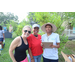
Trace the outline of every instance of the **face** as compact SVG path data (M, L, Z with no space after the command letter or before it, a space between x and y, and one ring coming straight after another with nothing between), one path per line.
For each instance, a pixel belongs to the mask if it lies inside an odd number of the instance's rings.
M21 32L23 32L23 36L27 38L31 33L31 29L30 28L26 28Z
M37 35L39 31L39 29L40 28L36 27L32 29L34 35L35 33Z
M52 31L52 27L50 25L46 25L46 27L45 28L47 33L51 33Z

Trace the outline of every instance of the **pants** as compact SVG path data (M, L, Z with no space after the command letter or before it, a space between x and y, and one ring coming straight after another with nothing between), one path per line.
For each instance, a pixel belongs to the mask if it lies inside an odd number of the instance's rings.
M58 62L58 59L54 60L55 59L48 59L43 57L43 62Z
M36 62L40 62L41 61L42 53L41 55L35 56L33 56L33 57L35 61Z
M40 62L41 61L42 53L41 55L35 56L33 56L35 62ZM31 62L31 59L28 53L27 57L28 55L29 62Z

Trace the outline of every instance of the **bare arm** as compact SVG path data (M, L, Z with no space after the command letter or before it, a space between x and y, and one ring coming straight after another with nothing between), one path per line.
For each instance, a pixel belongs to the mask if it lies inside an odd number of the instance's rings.
M50 47L55 48L59 48L60 47L60 43L57 43L57 45L50 45Z
M3 32L3 37L5 41L5 37Z
M18 45L19 41L19 37L18 37L14 39L11 44L9 50L9 54L13 62L17 62L14 56L13 51L14 49L15 51L15 49Z
M28 52L29 53L31 60L31 62L34 62L34 59L30 48L29 47Z

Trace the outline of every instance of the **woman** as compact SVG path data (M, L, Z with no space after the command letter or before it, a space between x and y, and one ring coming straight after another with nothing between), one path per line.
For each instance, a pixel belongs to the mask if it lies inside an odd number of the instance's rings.
M26 39L28 39L29 47L30 51L31 50L33 57L31 60L35 59L33 60L36 62L40 62L41 60L42 55L43 51L41 44L41 35L38 34L39 30L39 25L35 24L34 24L32 28L33 33Z
M4 30L2 30L2 26L0 26L0 44L2 48L2 49L0 49L1 50L3 50L3 41L4 39L5 41Z
M30 26L24 26L23 30L22 31L22 35L15 38L12 42L9 49L9 53L11 58L13 62L28 62L27 58L26 51L29 47L27 40L27 37L31 34L31 30ZM31 57L32 58L34 57L31 56L31 52L29 50L29 53ZM13 52L15 49L15 54L13 54Z
M43 57L43 61L46 62L58 62L58 49L60 46L60 42L59 35L57 33L53 33L57 30L56 26L50 23L47 23L45 24L41 27L42 31L46 33L47 34L42 35L42 42L53 42L53 45L50 45L51 48L44 48ZM43 43L42 46L44 46Z
M13 29L12 25L10 25L9 30L10 33L13 33Z

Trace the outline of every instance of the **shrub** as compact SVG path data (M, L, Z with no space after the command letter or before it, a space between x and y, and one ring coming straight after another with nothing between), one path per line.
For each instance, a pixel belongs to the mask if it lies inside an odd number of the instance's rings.
M12 34L12 38L16 38L17 36L17 35L14 31Z

